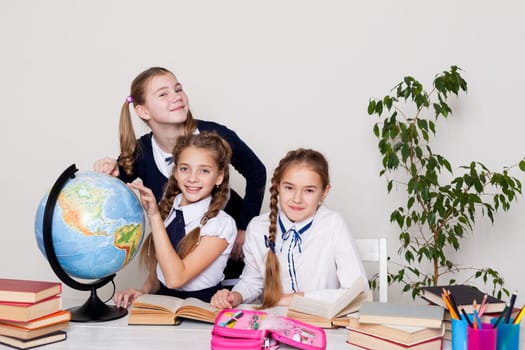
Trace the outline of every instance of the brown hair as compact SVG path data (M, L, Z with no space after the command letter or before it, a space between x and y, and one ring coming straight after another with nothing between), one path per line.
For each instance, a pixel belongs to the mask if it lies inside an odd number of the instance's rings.
M275 241L277 229L278 205L278 191L281 180L284 173L289 166L294 165L304 164L319 175L321 179L323 188L326 188L329 184L328 162L320 152L310 149L299 148L298 150L289 151L279 164L275 170L271 180L270 195L270 215L269 213L270 223L268 237L270 247L267 255L266 262L264 282L263 300L261 308L268 308L276 305L283 294L281 281L279 260L275 252Z
M133 168L137 152L142 152L137 147L136 135L132 124L129 104L132 102L134 107L145 104L145 91L148 83L155 77L161 75L168 74L175 75L170 71L161 67L152 67L138 74L131 84L129 99L126 99L121 109L119 127L120 149L119 165L122 166L125 172L129 176L133 176ZM196 128L196 123L189 109L185 123L185 134L190 136Z
M174 175L180 155L183 150L192 147L205 150L209 153L217 165L219 171L224 173L222 184L214 187L211 193L212 199L208 210L201 219L200 224L183 238L176 248L181 260L195 248L199 241L200 237L200 228L210 219L217 215L228 199L229 169L229 165L231 157L231 149L228 143L224 139L214 132L202 132L202 133L179 137L172 153L174 164L173 172L169 178L163 198L159 203L159 211L163 219L166 219L170 212L176 196L181 192ZM146 239L140 254L142 263L148 267L149 271L154 272L157 261L154 254L155 250L151 233Z

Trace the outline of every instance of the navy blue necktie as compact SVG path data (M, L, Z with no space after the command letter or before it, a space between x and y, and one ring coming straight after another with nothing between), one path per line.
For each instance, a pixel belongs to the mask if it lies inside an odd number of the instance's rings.
M166 228L169 238L173 247L176 249L179 243L185 235L185 223L182 210L175 209L176 217L172 221Z
M170 156L165 158L165 163L166 161L167 165L171 165L173 162L173 158L174 157Z

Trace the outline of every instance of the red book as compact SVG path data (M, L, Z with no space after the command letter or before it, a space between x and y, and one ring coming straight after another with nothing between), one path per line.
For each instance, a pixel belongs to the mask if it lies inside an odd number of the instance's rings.
M59 282L39 281L31 280L9 279L4 279L0 278L0 302L14 302L35 303L37 302L59 294L62 292L62 284Z
M62 304L61 297L57 295L41 301L34 303L0 302L0 320L18 321L27 322L58 311L61 309Z
M60 311L52 313L36 319L26 322L16 321L0 320L0 327L3 325L9 325L19 327L28 330L38 329L44 327L58 323L67 322L71 321L71 315L70 311L64 310L60 310Z

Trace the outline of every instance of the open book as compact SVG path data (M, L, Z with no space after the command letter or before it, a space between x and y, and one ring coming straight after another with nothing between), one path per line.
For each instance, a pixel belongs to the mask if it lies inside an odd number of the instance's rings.
M288 309L287 316L301 321L325 328L331 328L341 323L336 320L340 318L344 318L349 314L358 311L361 303L372 300L372 293L364 291L366 282L362 279L357 279L351 287L345 290L335 299L328 297L328 292L324 296L322 292L320 299L316 299L302 296L294 295L291 303Z
M175 325L179 322L178 318L188 318L206 322L213 323L219 311L210 304L195 298L191 298L183 299L171 296L148 294L144 294L134 300L129 311L128 324L133 325Z

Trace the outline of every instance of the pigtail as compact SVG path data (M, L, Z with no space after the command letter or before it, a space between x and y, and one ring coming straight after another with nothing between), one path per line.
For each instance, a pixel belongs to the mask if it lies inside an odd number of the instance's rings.
M147 272L151 274L151 273L155 273L156 269L156 263L157 261L155 255L155 250L153 238L151 231L144 241L141 249L139 255L139 265L144 266Z
M119 124L120 146L120 150L119 165L122 166L125 172L128 176L132 176L135 157L135 151L137 147L136 135L133 126L131 119L131 115L129 109L129 103L127 99L122 106L121 111Z
M192 114L190 109L188 108L187 118L184 124L185 135L192 135L197 128L197 123Z
M280 265L278 258L275 252L275 245L277 230L278 204L278 187L281 174L280 166L276 170L272 179L272 184L270 188L270 211L269 216L270 222L268 235L269 247L268 253L266 259L265 275L264 280L263 298L261 308L267 308L275 306L278 303L282 296L283 292L281 280Z

